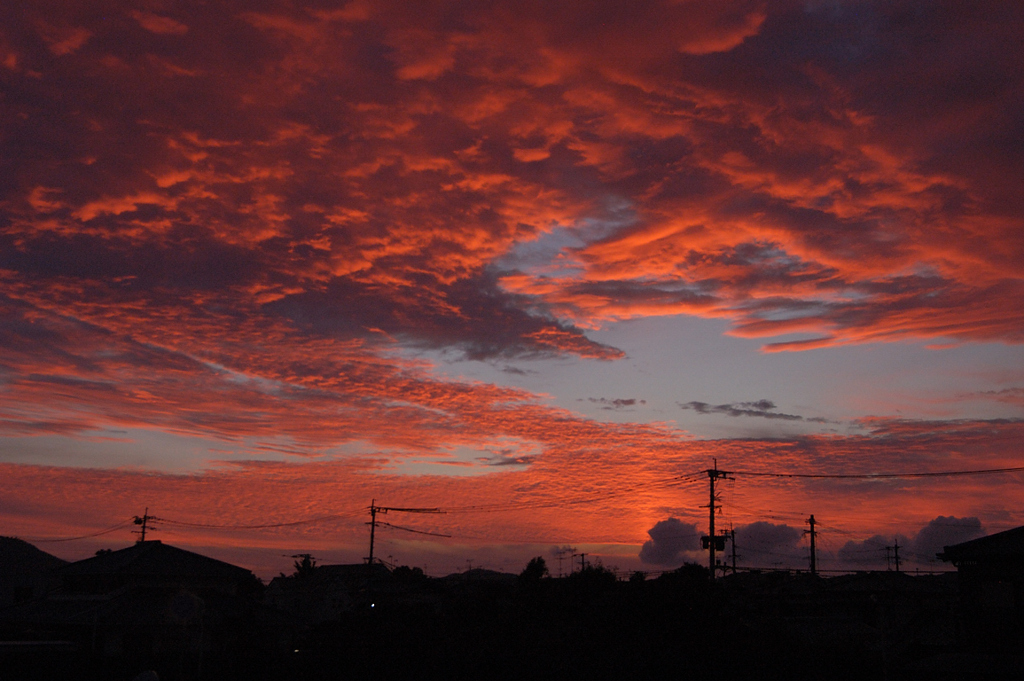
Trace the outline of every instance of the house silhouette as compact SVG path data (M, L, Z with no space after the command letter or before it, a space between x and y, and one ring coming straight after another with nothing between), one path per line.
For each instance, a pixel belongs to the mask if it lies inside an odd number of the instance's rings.
M282 630L271 611L258 601L263 584L247 569L156 541L144 541L116 551L100 551L96 556L59 567L54 572L53 588L43 596L0 611L0 626L37 646L48 642L65 646L73 644L80 660L99 665L97 675L132 676L142 670L159 670L161 678L185 678L195 675L188 670L209 669L254 655L253 649L274 647L278 642L265 639Z
M1024 526L943 548L937 557L956 566L959 578L961 619L963 630L968 642L978 647L1024 650Z

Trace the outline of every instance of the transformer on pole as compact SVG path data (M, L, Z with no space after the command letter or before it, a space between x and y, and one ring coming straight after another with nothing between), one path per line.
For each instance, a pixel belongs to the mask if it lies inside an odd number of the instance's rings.
M701 538L703 548L709 551L709 563L710 579L714 582L716 567L716 552L724 552L726 536L715 534L715 515L716 509L720 509L715 492L715 481L719 479L729 479L730 472L717 470L717 460L715 459L714 468L706 470L709 480L710 493L709 500L709 534Z

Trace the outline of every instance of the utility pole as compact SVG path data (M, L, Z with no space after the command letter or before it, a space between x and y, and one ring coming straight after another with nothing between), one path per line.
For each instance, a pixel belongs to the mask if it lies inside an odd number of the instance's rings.
M148 521L154 519L154 518L148 515L148 508L147 506L142 517L135 516L133 520L134 524L142 526L140 530L133 532L140 535L140 539L136 543L142 543L146 541L146 536Z
M573 559L576 554L576 547L570 547L566 546L559 549L557 553L559 560L559 577L563 577L562 562L566 554L568 553L570 558L570 574L574 573L574 568Z
M715 480L720 479L728 479L729 472L717 470L717 459L713 459L715 467L707 470L710 491L709 500L709 533L707 537L702 537L702 542L706 543L706 547L709 552L709 561L710 579L714 582L716 567L715 553L719 548L724 551L724 537L716 537L715 530L715 511L721 507L716 504L717 499L715 492Z
M737 553L735 537L735 530L732 528L730 528L730 534L732 558L732 571L735 576L737 569Z
M369 556L367 560L368 564L372 565L373 561L374 541L375 537L376 519L377 508L375 505L375 499L372 499L370 508L371 520L370 524L371 528L369 551Z
M816 560L816 540L815 519L812 513L807 521L811 529L804 531L804 534L808 534L810 538L810 571L812 576L817 575Z
M372 564L374 560L374 552L375 530L378 523L392 528L414 533L434 536L449 537L449 535L440 534L402 527L377 520L377 514L380 513L386 514L390 511L394 512L439 514L447 512L437 508L407 508L376 506L374 498L369 508L371 517L369 524L371 528L369 553L369 557L366 559L368 564Z
M899 549L898 538L896 538L894 542L894 558L895 570L898 574L900 571L900 566Z

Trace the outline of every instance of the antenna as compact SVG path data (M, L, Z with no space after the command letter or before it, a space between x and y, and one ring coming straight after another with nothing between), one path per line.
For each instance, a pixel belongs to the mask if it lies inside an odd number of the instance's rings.
M574 570L571 558L575 555L576 547L563 546L558 548L556 552L559 562L559 573L558 575L560 578L564 576L563 569L563 561L567 554L570 556L570 575Z

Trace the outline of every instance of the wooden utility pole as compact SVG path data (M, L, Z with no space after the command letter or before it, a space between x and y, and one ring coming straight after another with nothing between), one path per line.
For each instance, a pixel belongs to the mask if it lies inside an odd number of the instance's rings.
M735 530L730 527L731 553L732 551L732 571L735 576L737 569L737 553L735 537Z
M899 550L898 537L894 541L894 548L893 546L894 554L894 558L895 570L897 573L900 572L900 567L901 565L899 555Z
M370 509L371 520L369 523L371 530L370 538L369 555L367 559L367 564L372 564L374 560L374 552L375 530L378 523L395 529L413 533L444 537L449 537L449 535L440 534L402 527L385 522L381 522L377 520L377 513L387 514L389 512L421 513L440 514L446 512L438 508L407 508L376 506L375 499L371 501Z
M805 529L804 533L809 535L810 539L810 571L812 575L817 575L816 564L816 540L815 519L812 513L807 521L810 527L809 531Z
M141 543L145 542L147 529L148 525L148 521L154 518L148 515L148 508L147 506L142 517L135 516L133 520L134 524L142 526L140 530L136 532L141 536L137 543Z
M370 525L371 529L369 549L369 556L367 560L368 564L372 565L373 561L374 542L375 538L376 518L377 508L375 505L375 499L372 499L370 508L371 520Z
M717 469L717 461L715 458L714 463L715 467L706 471L709 478L709 534L701 540L706 542L709 553L709 560L710 580L715 581L716 561L715 557L718 544L722 544L722 550L724 550L724 537L720 538L715 536L715 511L721 507L716 504L717 498L715 492L715 481L718 479L728 479L729 472L723 471Z

